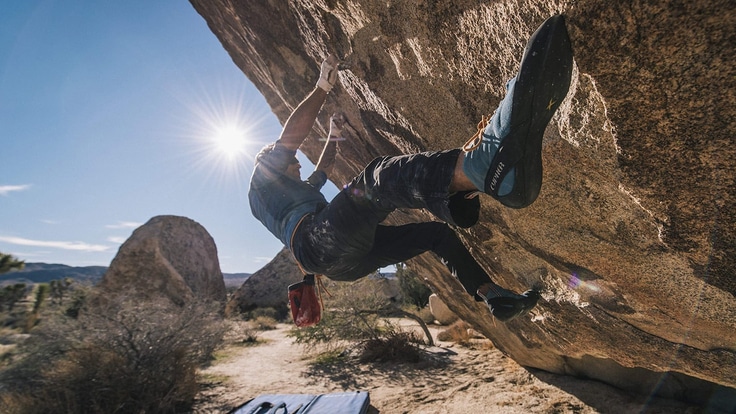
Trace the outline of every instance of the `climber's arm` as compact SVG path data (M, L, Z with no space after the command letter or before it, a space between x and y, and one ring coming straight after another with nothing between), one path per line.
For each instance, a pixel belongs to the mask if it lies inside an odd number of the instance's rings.
M292 113L286 122L277 143L291 150L297 150L310 133L319 112L326 99L327 94L331 89L337 79L337 59L335 55L331 55L322 63L320 77L316 86L312 91L297 107Z
M326 98L327 93L320 88L316 87L296 108L286 122L277 143L291 150L297 150L310 132L320 110Z
M314 170L324 171L329 176L333 168L338 146L338 142L344 140L342 136L342 130L345 120L344 114L340 113L335 113L330 120L330 127L328 136L325 140L325 145L318 161Z

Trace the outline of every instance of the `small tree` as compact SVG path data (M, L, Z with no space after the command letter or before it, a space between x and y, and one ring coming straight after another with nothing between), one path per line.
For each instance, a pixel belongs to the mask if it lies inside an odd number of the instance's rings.
M21 270L25 265L24 261L20 261L10 255L4 254L0 252L0 274L5 273L11 270L16 269Z
M49 294L52 302L59 305L63 305L63 300L66 294L71 290L72 279L68 277L61 280L53 280L49 282L49 288L50 290Z
M33 309L33 313L38 314L40 310L44 303L50 289L48 284L43 283L37 285L34 304Z
M422 282L417 274L413 270L409 269L405 263L398 263L396 266L396 277L398 278L401 291L405 301L419 309L424 308L429 302L429 297L433 292Z
M0 311L5 310L12 311L16 304L26 296L27 286L23 283L19 283L7 286L0 290Z
M28 333L32 329L40 322L41 316L41 310L44 304L50 289L47 283L36 284L35 298L32 310L25 315L25 322L23 328L24 333Z
M364 280L352 283L340 282L326 282L330 293L323 298L326 309L322 312L322 319L317 325L292 330L289 335L295 338L295 342L304 345L310 350L318 346L322 346L328 351L339 349L351 343L360 342L378 336L383 328L377 310L384 308L389 304L388 300L376 294L374 289L366 285L374 281Z

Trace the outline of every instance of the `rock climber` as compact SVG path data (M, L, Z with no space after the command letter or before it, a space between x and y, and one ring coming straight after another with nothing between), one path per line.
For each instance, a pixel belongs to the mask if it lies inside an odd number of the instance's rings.
M471 296L486 303L494 317L501 321L507 321L524 314L535 306L540 296L534 289L518 294L496 284L472 256L451 227L468 228L477 222L480 208L479 193L486 193L509 208L523 208L534 202L540 192L542 177L541 145L544 131L569 89L572 70L572 51L563 16L557 15L546 20L528 41L518 72L506 85L507 93L490 119L480 125L479 132L461 148L397 156L380 157L373 160L328 203L320 191L332 169L345 120L342 114L333 115L323 151L312 174L302 182L296 151L309 134L327 96L337 82L339 60L332 54L322 62L319 79L315 87L290 115L277 141L265 147L257 154L249 192L250 205L253 215L291 251L304 272L324 275L334 280L349 281L363 277L379 268L405 261L427 251L435 253ZM381 224L394 209L427 209L442 222L425 222L394 226Z

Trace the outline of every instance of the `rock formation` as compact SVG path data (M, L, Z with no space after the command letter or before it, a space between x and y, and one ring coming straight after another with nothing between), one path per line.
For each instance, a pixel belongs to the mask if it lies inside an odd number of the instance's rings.
M430 295L428 304L430 311L432 315L436 321L443 325L449 325L458 320L458 317L449 308L436 293Z
M238 66L258 88L282 123L317 81L320 61L331 51L346 59L338 87L330 94L311 138L302 147L309 158L316 161L331 113L339 109L347 114L349 139L343 143L332 180L340 187L375 156L459 147L472 134L482 114L492 113L504 93L505 81L515 74L527 38L548 15L565 13L576 59L571 91L546 132L543 151L544 183L538 202L523 210L509 210L484 196L480 224L458 232L490 274L504 286L520 291L532 285L545 289L540 305L527 317L506 324L494 322L483 305L472 301L432 255L417 258L434 290L457 315L474 326L520 364L554 372L588 376L636 390L660 384L659 391L672 396L694 395L714 384L736 388L736 209L735 84L736 8L727 0L693 2L674 0L609 2L601 0L493 1L450 0L426 2L371 0L298 0L266 2L239 0L190 0ZM393 223L429 218L423 212L400 212L391 219Z
M156 216L135 230L128 240L122 244L104 276L97 286L102 290L111 294L129 294L142 299L154 299L164 297L178 304L183 304L194 299L217 301L225 304L226 292L214 241L207 231L199 224L185 217L169 216Z
M261 307L273 307L278 309L288 306L288 285L302 280L303 275L289 250L284 248L265 266L250 276L230 298L226 307L226 315L233 315ZM366 282L366 284L357 284L357 289L370 291L378 297L393 301L401 301L401 291L397 280L378 277L372 277L370 282L364 279L358 282Z
M226 308L226 314L231 315L248 311L257 307L285 308L288 304L288 294L287 289L288 285L301 281L303 274L294 260L289 250L284 248L265 266L250 276L230 298Z

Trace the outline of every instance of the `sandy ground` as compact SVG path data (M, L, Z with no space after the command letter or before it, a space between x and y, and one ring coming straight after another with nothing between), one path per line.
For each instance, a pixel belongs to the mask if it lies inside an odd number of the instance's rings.
M427 360L419 363L383 364L361 364L353 357L343 357L336 363L320 365L286 334L293 326L281 323L276 329L262 332L256 345L231 344L224 349L215 363L202 372L204 388L198 399L194 413L225 413L259 394L315 394L350 391L365 391L369 393L371 404L369 413L421 413L428 414L485 413L697 413L701 410L675 401L658 399L651 400L624 392L598 382L551 374L543 371L523 368L497 350L485 339L476 339L466 346L447 342L436 342L436 347L427 349ZM430 327L435 340L442 327Z

